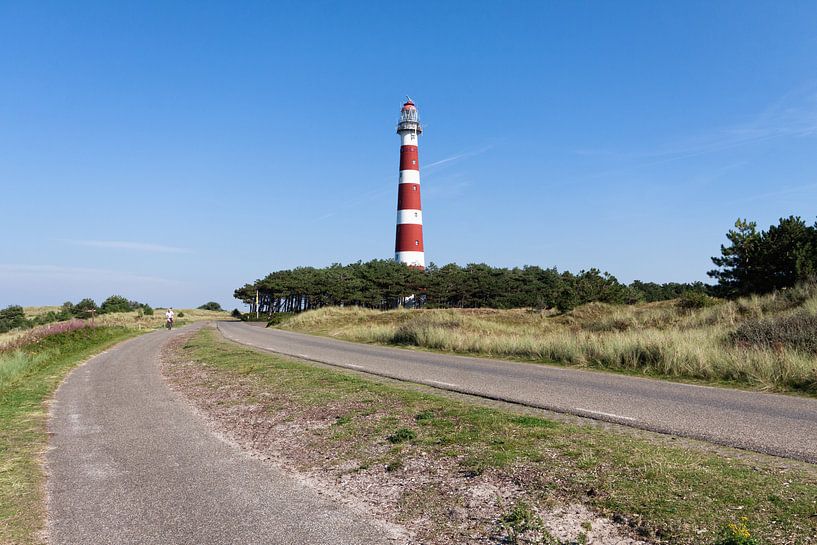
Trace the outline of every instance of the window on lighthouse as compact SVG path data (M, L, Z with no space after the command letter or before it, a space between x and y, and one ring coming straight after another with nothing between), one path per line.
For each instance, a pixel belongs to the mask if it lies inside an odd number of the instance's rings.
M419 240L415 240L415 246L419 246Z

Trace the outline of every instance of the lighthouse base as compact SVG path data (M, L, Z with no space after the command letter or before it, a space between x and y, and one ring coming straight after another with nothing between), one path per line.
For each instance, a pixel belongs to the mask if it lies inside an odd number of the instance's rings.
M424 252L405 251L395 253L395 260L398 262L403 263L411 267L415 267L421 269L425 268Z

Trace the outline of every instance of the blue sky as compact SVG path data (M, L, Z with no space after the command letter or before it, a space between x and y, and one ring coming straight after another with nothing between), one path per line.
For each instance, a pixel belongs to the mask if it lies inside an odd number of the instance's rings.
M233 308L232 289L281 268L393 257L399 141L394 128L404 95L414 97L426 128L420 143L426 258L438 264L480 262L504 266L535 264L576 271L595 266L623 280L701 281L737 217L755 219L764 228L790 213L815 221L817 201L817 2L246 2L160 2L150 3L84 2L1 2L0 9L0 306L50 304L117 293L158 306L196 306L211 299Z

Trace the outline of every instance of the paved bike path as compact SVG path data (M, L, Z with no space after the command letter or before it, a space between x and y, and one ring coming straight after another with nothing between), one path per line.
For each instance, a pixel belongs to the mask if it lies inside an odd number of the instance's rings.
M50 439L46 460L50 544L57 545L124 545L381 544L392 543L387 528L293 480L268 463L250 456L212 434L206 423L166 386L159 373L158 356L164 343L181 332L158 331L124 342L75 370L57 391L49 423Z

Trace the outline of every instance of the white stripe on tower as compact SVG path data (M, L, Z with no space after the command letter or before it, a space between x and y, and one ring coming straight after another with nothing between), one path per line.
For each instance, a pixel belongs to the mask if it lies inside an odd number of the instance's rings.
M411 263L420 263L424 262L424 252L412 252L396 252L396 261L403 263L410 264L409 266L417 267L422 270L423 267L416 265L411 265Z
M411 183L420 184L419 170L404 170L400 172L399 183Z
M397 224L410 224L410 223L422 225L422 210L412 210L397 210Z
M421 205L418 148L419 136L422 132L417 110L413 102L409 98L403 106L396 132L401 136L400 169L398 191L397 222L395 252L395 261L423 270L425 264L422 227L422 210Z

